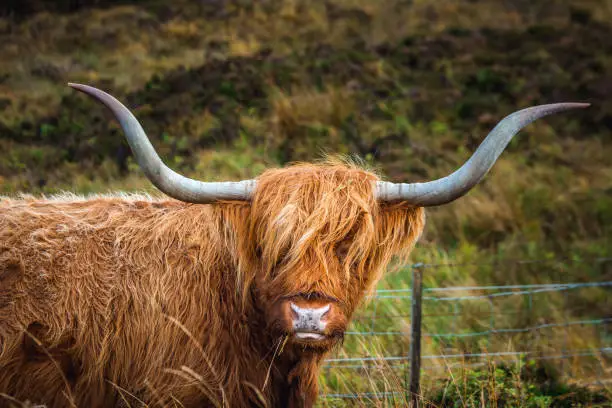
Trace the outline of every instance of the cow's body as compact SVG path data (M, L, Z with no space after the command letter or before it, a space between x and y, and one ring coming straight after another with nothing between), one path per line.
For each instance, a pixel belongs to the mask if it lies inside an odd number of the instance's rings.
M310 406L316 397L318 368L327 350L283 342L287 339L268 325L270 299L315 290L339 299L348 318L366 292L372 289L392 254L409 252L423 228L423 210L402 205L379 205L372 195L370 173L344 165L332 164L318 166L303 166L268 172L261 176L254 200L201 205L133 196L84 199L70 196L48 200L26 199L1 199L0 210L0 391L17 399L57 406L133 406L139 399L153 406L179 401L184 407L222 405L233 407L266 405L271 406ZM320 252L334 251L338 244L345 245L341 257L351 258L346 270L341 259L323 267ZM282 277L283 265L288 265L291 276Z

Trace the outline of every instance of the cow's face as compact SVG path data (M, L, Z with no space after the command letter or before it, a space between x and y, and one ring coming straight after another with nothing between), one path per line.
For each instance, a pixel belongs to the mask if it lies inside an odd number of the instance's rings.
M411 249L421 232L424 224L423 210L402 205L384 206L376 201L372 190L374 175L356 168L338 164L319 166L307 165L266 172L259 179L258 188L251 206L249 243L257 272L254 284L257 300L264 311L268 328L273 334L305 349L327 350L341 340L354 310L368 292L373 290L392 255L405 254Z

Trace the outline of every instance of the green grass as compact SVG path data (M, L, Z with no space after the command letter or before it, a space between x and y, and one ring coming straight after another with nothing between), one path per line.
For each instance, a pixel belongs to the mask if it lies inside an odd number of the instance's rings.
M523 372L526 364L533 369L543 370L548 377L538 386L540 391L531 393L529 384L517 385L515 397L525 398L525 406L565 406L558 401L589 402L574 395L579 389L585 396L591 392L600 396L594 399L607 406L611 405L610 389L586 386L600 380L609 380L611 354L598 351L611 345L609 313L610 308L609 287L589 287L571 290L487 297L482 295L501 293L509 290L486 291L470 290L447 292L425 292L423 303L423 326L422 355L429 356L489 353L503 353L497 356L451 357L427 357L422 362L422 388L425 400L433 400L436 406L481 406L479 401L469 401L475 396L476 377L496 381L486 367L499 366ZM406 293L387 293L366 305L354 319L349 332L362 332L362 335L347 335L343 348L331 357L335 358L400 357L409 355L411 302ZM409 368L407 360L381 361L334 361L321 377L325 394L354 394L395 392L393 405L401 406L408 383ZM424 269L425 287L437 287L445 275L464 279L456 283L466 286L483 285L491 281L478 279L477 272L490 277L492 270L503 269L506 273L551 274L556 270L562 273L575 269L600 271L605 263L578 260L552 261L524 264L507 261L492 265L474 265L468 261L450 266L437 266ZM410 271L403 268L383 281L381 288L411 288ZM517 406L502 388L489 398L500 398L500 406ZM515 333L485 333L492 329L525 329L532 329ZM447 301L430 298L481 296L476 299ZM391 402L363 400L363 404L387 404ZM548 401L548 405L531 405L540 398ZM335 398L328 402L335 407L340 398ZM585 322L564 327L564 323ZM445 402L441 400L440 393L447 395ZM486 391L487 381L479 385ZM560 355L569 356L565 358L550 358ZM366 333L382 333L373 337ZM458 404L460 396L466 400ZM551 382L557 385L553 392Z
M84 82L110 91L134 110L163 158L173 168L191 177L211 180L252 178L266 169L298 160L316 160L326 153L358 155L392 181L421 181L446 175L465 161L496 122L511 112L532 105L563 101L589 101L591 108L539 120L518 135L484 181L468 195L450 205L428 210L427 231L413 254L412 262L498 265L429 268L424 276L425 287L603 281L612 279L610 264L577 261L612 256L612 104L608 98L612 84L612 42L610 36L612 8L607 0L548 0L540 2L450 1L288 0L204 2L119 1L98 9L85 2L75 11L65 2L24 1L18 14L0 19L0 150L0 194L139 190L154 191L133 160L119 128L102 106L66 87L65 82ZM511 301L494 304L493 312L513 310L518 313L495 317L495 327L524 327L545 321L575 320L610 317L609 295L600 289L584 289L567 297L552 293L534 303L531 312ZM449 399L464 401L459 406L477 406L493 381L505 387L489 406L514 405L515 397L504 394L521 374L514 365L469 372L460 363L451 376L441 361L443 369L424 381L425 398L447 407ZM525 335L496 338L489 343L475 337L451 345L461 351L561 350L567 346L586 348L602 345L601 332L584 329L541 332L540 341ZM326 392L403 390L405 377L387 366L370 374L344 372L322 376ZM477 331L490 324L489 306L474 302L456 319L429 317L424 320L428 331ZM338 355L406 355L407 337L375 339L349 338ZM559 382L584 383L600 368L610 377L610 360L577 359L549 367L560 372ZM561 406L562 396L546 392L538 381L526 381L514 390L537 406ZM380 288L409 288L410 271L401 268L381 281ZM376 313L407 316L409 303L384 300ZM409 317L376 321L378 330L407 330ZM565 259L574 261L524 265L507 261L518 259ZM442 343L428 340L423 345L425 354L439 354ZM441 305L425 304L425 313L437 314ZM374 302L361 310L362 316L372 312ZM564 395L583 395L570 388ZM36 7L48 7L45 12L33 13Z

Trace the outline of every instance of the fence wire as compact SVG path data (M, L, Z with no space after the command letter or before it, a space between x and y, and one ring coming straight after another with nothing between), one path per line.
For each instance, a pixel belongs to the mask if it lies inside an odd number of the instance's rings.
M423 317L428 321L452 318L449 331L424 331L421 338L441 342L440 353L420 355L424 363L421 372L448 371L455 366L470 369L485 366L491 363L519 363L527 358L532 361L562 361L588 358L596 359L609 367L612 363L612 333L609 328L612 323L612 307L602 316L589 315L589 307L576 309L587 315L569 319L570 308L559 321L532 322L529 318L536 301L547 295L560 294L564 298L563 306L567 307L568 296L574 291L597 288L609 291L612 287L612 281L594 282L552 283L542 284L432 287L423 289ZM323 366L325 378L340 370L351 370L362 373L371 370L389 369L404 370L410 365L410 357L407 352L410 341L410 333L406 330L376 329L380 322L385 321L390 324L410 318L408 305L412 297L412 288L379 289L372 295L371 314L362 314L353 319L352 327L345 333L347 340L353 338L365 344L377 338L395 338L405 345L401 355L379 355L385 353L384 348L375 355L364 355L328 358ZM565 329L565 342L561 349L543 351L533 348L529 340L515 345L520 351L480 349L457 352L457 342L485 337L487 346L491 344L491 340L500 336L533 335L540 339L547 339L545 330ZM477 302L488 304L488 327L478 330L459 330L457 319L470 313L462 309ZM388 390L377 392L369 390L356 390L350 393L332 392L320 395L324 399L382 399L395 396L406 397L406 388L400 391ZM596 330L600 341L591 348L570 348L569 343L569 328ZM593 264L612 262L612 258L596 258L588 260L565 259L515 260L503 263L525 264L540 264L556 262ZM519 315L526 311L527 317L522 327L496 327L495 316ZM612 370L600 368L594 377L580 383L583 385L605 386L612 382ZM431 268L497 265L501 262L483 263L413 264L410 268ZM408 313L383 314L380 310L384 302L399 302ZM496 311L495 301L513 301L512 310ZM445 305L452 308L452 312L427 312Z

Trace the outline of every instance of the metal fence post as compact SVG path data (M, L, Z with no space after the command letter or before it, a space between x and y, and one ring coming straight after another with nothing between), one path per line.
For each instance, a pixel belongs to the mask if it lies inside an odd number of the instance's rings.
M421 357L421 334L422 312L422 277L423 263L413 265L412 269L413 273L412 284L412 298L411 321L410 365L410 406L413 408L420 408L420 379Z

